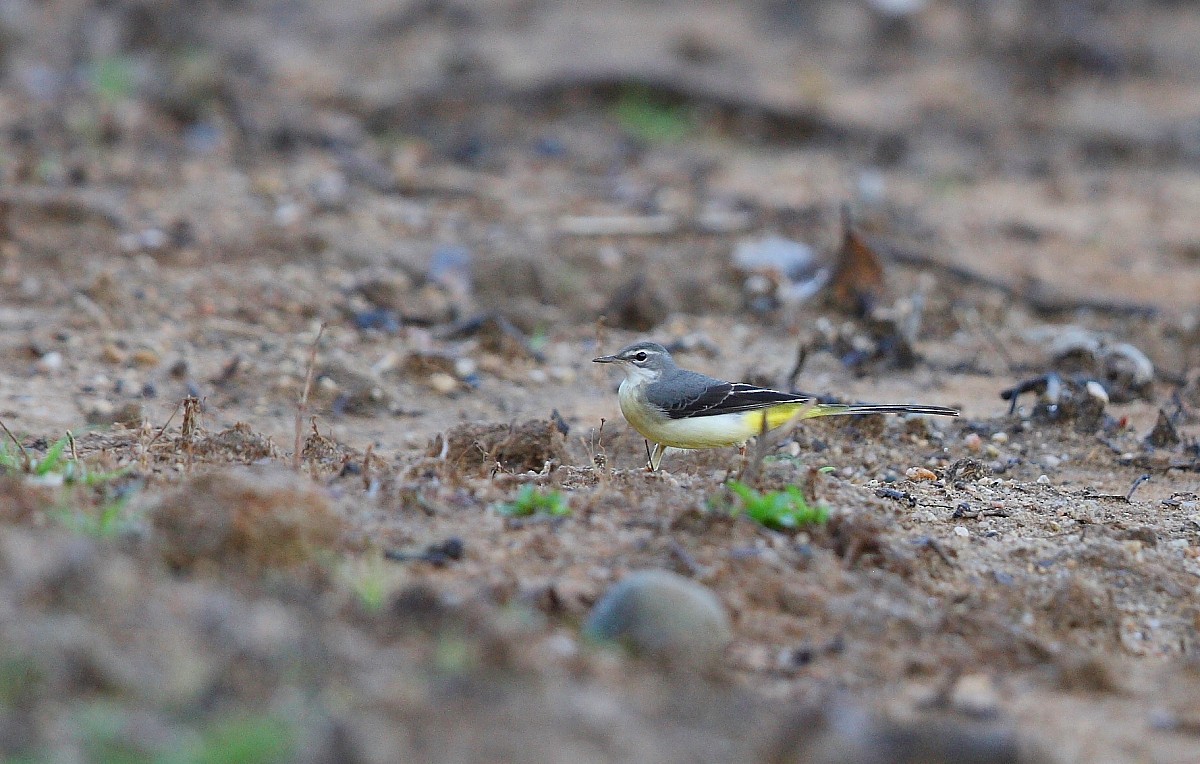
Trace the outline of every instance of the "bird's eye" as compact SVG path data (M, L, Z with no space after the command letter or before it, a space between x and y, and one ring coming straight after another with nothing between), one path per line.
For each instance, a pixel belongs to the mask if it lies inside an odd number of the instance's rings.
M646 361L648 357L646 352L640 351L634 354L634 360L640 363Z

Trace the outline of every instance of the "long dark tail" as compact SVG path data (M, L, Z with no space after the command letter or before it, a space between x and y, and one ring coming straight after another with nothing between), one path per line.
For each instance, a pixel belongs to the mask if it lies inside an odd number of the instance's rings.
M959 411L951 408L938 406L899 404L816 404L803 418L837 415L880 414L918 414L944 416L959 416Z

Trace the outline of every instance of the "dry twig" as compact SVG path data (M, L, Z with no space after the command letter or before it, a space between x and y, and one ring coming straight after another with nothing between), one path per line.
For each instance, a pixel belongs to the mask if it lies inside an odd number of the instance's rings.
M324 321L319 328L318 332L311 346L307 366L305 382L297 407L295 422L295 439L293 457L293 469L297 471L301 470L301 464L303 433L303 423L307 410L308 400L314 375L317 351L321 339L326 328Z

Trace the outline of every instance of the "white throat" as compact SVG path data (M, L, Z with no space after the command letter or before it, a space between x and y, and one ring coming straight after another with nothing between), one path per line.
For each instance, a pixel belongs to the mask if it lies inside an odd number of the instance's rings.
M631 365L627 365L624 369L625 377L620 386L620 391L633 390L640 388L655 381L661 376L661 372L657 370L651 370Z

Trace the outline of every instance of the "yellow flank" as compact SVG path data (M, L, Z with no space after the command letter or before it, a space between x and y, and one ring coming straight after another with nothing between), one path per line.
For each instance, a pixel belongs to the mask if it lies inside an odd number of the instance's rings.
M807 405L802 403L782 404L760 411L750 412L751 417L758 430L762 431L762 420L765 415L766 425L768 430L784 425Z
M843 407L814 405L802 402L781 404L759 410L690 418L672 419L643 403L630 388L623 384L618 396L622 412L627 421L641 434L650 441L674 448L695 449L739 445L762 433L765 417L767 431L782 426L798 415L802 418L837 413Z

